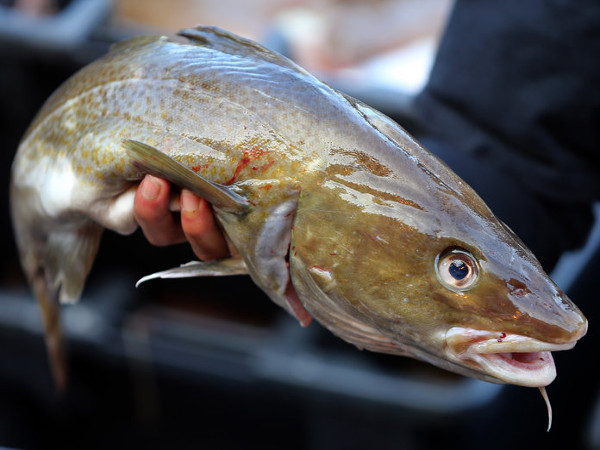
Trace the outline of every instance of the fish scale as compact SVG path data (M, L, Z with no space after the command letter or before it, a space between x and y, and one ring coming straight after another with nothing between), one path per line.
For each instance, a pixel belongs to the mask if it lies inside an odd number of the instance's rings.
M78 300L105 228L127 235L137 228L133 215L133 191L146 172L193 191L210 201L219 225L239 254L233 260L189 263L144 277L144 281L156 278L196 277L247 273L268 296L306 326L314 318L333 333L360 348L418 358L455 372L493 382L541 387L550 383L556 374L550 351L570 349L587 331L587 319L553 283L532 254L507 226L497 219L476 193L393 121L372 108L327 86L287 59L252 42L217 28L201 27L182 31L189 43L174 42L164 37L140 37L115 45L107 55L79 71L51 96L33 121L16 152L11 179L11 212L22 265L42 310L53 371L59 385L66 383L60 334L58 303ZM447 271L457 261L465 271Z

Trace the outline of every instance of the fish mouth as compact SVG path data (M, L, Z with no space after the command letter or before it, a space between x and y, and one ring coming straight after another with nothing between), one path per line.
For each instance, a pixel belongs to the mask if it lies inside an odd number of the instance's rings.
M576 344L576 340L563 344L554 344L521 335L492 331L478 330L459 327L453 327L446 334L446 338L448 357L462 365L484 374L484 378L497 383L507 383L531 387L540 387L549 385L556 376L556 369L551 352L571 349Z

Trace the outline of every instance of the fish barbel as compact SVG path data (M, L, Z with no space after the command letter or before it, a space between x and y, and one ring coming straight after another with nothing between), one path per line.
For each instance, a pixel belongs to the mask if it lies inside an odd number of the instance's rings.
M165 37L140 37L115 45L107 55L76 73L48 99L24 136L13 163L11 187L12 217L22 265L42 310L51 360L58 383L64 385L58 304L78 300L105 228L128 235L138 227L133 216L133 195L144 173L153 173L210 200L217 220L242 259L210 262L194 262L150 277L168 277L247 273L266 294L306 326L313 317L339 337L361 348L417 358L455 372L493 382L538 387L547 386L557 375L550 351L570 349L586 332L587 320L545 273L531 252L489 209L474 191L395 123L372 108L327 86L287 59L256 44L216 28L199 27L181 32L190 43L174 42Z

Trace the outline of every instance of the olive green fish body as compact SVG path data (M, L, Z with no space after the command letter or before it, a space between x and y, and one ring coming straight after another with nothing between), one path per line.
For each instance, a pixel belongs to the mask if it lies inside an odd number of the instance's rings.
M213 205L217 219L243 259L237 262L195 263L151 276L195 276L246 272L275 301L307 325L312 316L336 334L362 348L417 357L448 369L491 381L543 387L554 378L554 366L549 351L570 348L585 332L587 321L542 270L535 258L468 186L389 118L324 84L288 60L254 43L217 29L199 28L182 32L191 42L183 44L160 37L141 37L115 46L108 55L75 74L48 100L24 136L13 165L11 189L12 212L22 263L42 306L78 298L95 255L103 227L125 234L134 231L133 192L144 173L154 173L205 196ZM44 309L48 331L56 335L56 307Z

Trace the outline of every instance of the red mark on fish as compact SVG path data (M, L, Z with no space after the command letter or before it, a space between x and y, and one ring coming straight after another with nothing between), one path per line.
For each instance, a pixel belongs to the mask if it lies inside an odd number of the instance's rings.
M205 169L209 167L209 164L204 164L202 165L195 165L190 167L190 169L194 171L194 172L198 172L203 169Z
M225 185L231 185L240 175L243 169L247 167L250 163L270 153L270 151L258 147L249 148L243 149L243 156L238 163L234 171L233 175L230 179L223 183ZM256 166L251 167L252 170L259 170L263 171L270 167L275 161L271 160L266 163L262 165Z

